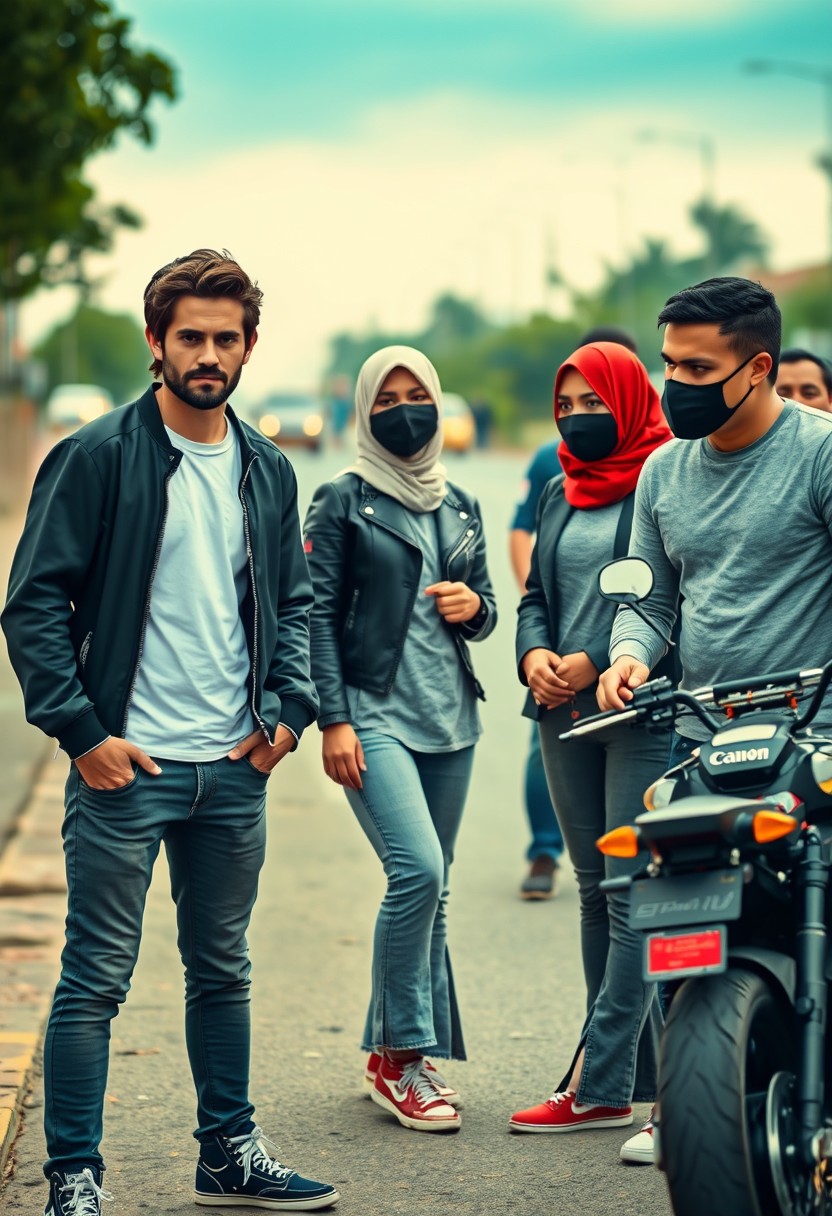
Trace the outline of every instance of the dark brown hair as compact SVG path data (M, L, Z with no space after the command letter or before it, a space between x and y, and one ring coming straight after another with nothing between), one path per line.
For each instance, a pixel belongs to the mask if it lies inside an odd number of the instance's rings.
M144 317L151 334L162 346L178 299L187 295L212 298L223 297L239 300L243 307L243 323L245 340L247 348L258 325L263 294L256 282L252 282L227 250L220 252L207 248L201 248L164 266L153 275L144 292ZM162 362L154 358L149 370L157 377L161 371Z

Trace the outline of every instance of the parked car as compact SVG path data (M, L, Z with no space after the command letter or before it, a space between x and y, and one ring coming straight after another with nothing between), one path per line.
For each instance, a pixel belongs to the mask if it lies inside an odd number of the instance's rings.
M107 391L99 386L87 384L65 384L55 387L47 401L45 411L46 425L53 434L68 435L83 425L96 419L114 408L113 399Z
M476 428L473 413L467 401L457 393L443 393L443 443L445 450L464 454L476 445Z
M316 395L304 393L273 393L255 407L246 411L245 418L278 446L300 445L316 452L322 448L324 442L326 417L324 401Z

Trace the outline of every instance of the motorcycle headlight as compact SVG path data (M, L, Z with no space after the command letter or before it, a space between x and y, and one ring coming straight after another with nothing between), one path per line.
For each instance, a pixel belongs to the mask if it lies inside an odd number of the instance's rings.
M671 801L677 783L675 779L662 777L651 785L645 792L643 799L644 806L650 812L667 806Z

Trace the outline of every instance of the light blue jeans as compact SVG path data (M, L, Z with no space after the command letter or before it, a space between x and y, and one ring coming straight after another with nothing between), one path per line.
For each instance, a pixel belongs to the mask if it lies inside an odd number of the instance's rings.
M187 1048L197 1093L197 1138L242 1134L254 1128L253 1109L248 1096L250 1044L250 968L246 935L265 852L265 801L267 777L245 760L221 760L203 765L161 760L162 775L152 776L139 767L132 782L111 792L87 788L73 764L66 786L66 815L63 829L68 885L68 911L61 974L50 1015L44 1049L45 1123L48 1157L44 1171L103 1163L99 1151L109 1052L110 1024L126 997L139 948L146 895L161 843L164 839L177 918L179 949L185 969L185 1027Z
M443 1058L466 1059L447 941L447 912L449 872L471 776L474 746L443 754L416 752L377 730L358 730L367 766L361 791L345 790L354 813L382 863L388 884L375 926L372 972L372 992L362 1045L363 1050L410 1049Z

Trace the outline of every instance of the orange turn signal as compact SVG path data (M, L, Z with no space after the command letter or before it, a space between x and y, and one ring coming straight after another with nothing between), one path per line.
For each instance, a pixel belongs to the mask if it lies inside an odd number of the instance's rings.
M753 835L756 842L760 844L770 843L790 834L798 825L798 821L795 817L776 811L763 811L756 812L753 818Z
M639 842L640 838L638 830L630 826L625 826L616 829L602 836L596 843L596 847L603 855L624 858L632 858L637 856L640 848Z

